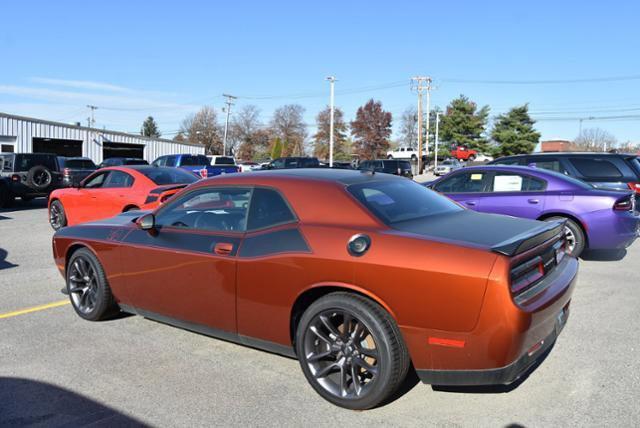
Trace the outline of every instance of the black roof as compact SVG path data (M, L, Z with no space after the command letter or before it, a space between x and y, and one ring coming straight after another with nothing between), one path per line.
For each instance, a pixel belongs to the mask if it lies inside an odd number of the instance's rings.
M258 174L266 176L281 177L297 177L307 179L339 182L348 185L370 181L393 180L408 180L406 178L390 174L376 173L366 170L332 169L334 168L296 168L292 169L287 169L255 171L250 174Z

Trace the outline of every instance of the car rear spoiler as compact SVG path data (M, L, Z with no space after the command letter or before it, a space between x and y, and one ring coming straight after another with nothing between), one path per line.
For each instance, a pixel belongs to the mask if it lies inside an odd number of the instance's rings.
M492 252L493 251L510 257L524 252L541 244L551 239L555 236L562 234L565 226L566 220L560 220L551 222L541 222L540 226L536 228L508 239L491 247Z

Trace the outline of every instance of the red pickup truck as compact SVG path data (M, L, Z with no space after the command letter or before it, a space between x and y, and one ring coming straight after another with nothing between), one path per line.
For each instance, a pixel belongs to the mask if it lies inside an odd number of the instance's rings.
M470 161L474 161L477 156L477 151L461 146L451 146L451 156L459 160Z

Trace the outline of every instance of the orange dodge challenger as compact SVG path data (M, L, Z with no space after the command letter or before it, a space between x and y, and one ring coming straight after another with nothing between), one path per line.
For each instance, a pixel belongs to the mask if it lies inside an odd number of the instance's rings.
M119 310L140 315L194 331L297 358L308 381L321 396L339 406L354 409L369 409L387 400L403 381L412 363L423 382L441 385L509 384L519 378L549 349L565 324L578 269L578 260L566 254L562 222L548 223L470 211L406 178L366 171L301 169L225 175L191 184L153 212L128 212L103 221L62 228L53 237L54 260L65 279L74 310L84 319L101 320Z

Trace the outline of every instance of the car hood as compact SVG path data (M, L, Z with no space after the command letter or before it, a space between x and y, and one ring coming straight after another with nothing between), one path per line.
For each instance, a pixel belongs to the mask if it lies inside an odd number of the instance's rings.
M392 228L401 232L459 245L463 245L490 250L503 254L511 256L526 250L560 233L564 223L560 221L556 222L544 222L502 215L481 213L466 209L458 212L431 216L419 219L406 221L393 224Z

